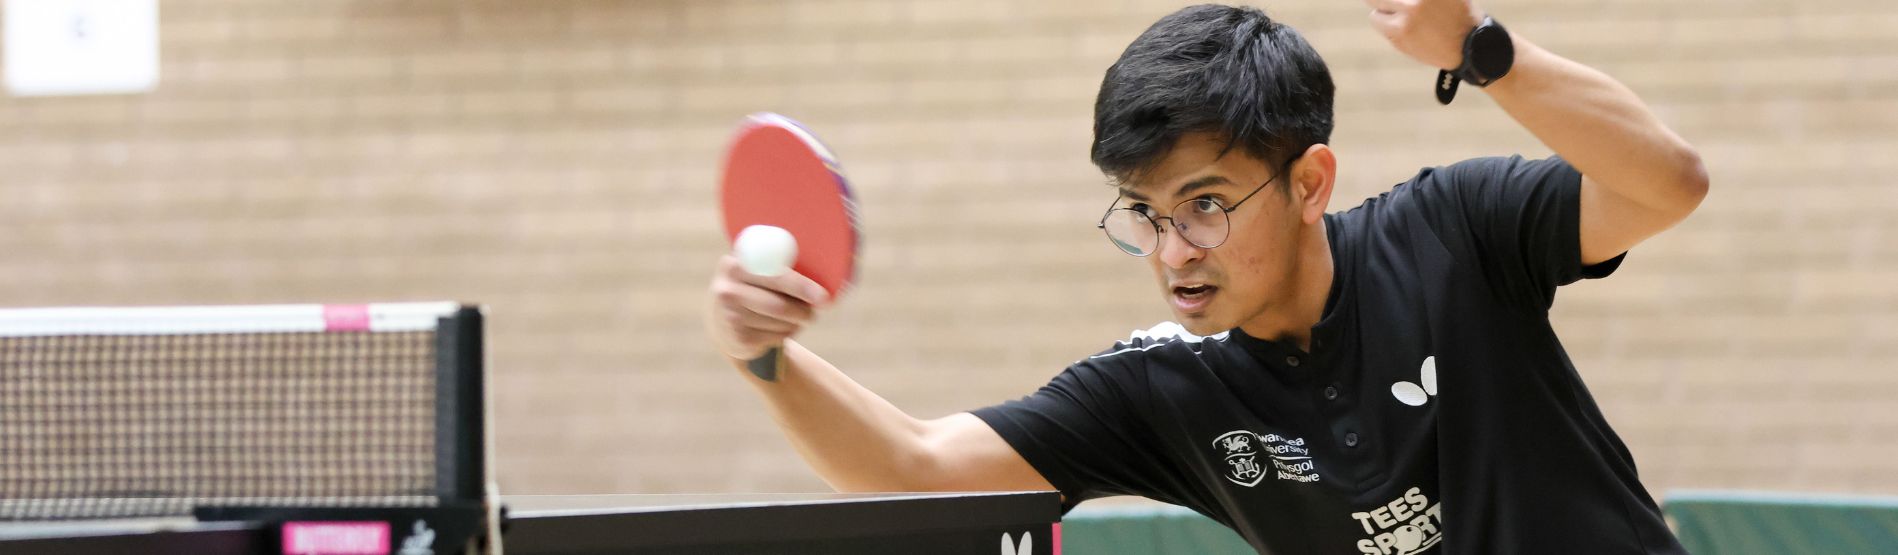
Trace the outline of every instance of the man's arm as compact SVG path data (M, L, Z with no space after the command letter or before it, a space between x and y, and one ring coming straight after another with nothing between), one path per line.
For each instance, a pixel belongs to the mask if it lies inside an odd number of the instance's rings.
M796 272L768 279L745 273L731 256L721 258L711 286L713 304L707 330L738 375L756 388L793 446L830 486L844 492L898 491L1050 490L1055 489L988 425L967 412L927 421L913 418L788 337L808 323L824 296L820 288ZM782 342L784 361L778 380L767 383L745 371L745 361L762 354L767 346Z
M1591 265L1608 260L1681 221L1698 206L1708 190L1708 177L1695 149L1660 121L1632 91L1608 75L1544 50L1512 31L1516 57L1510 72L1483 89L1511 116L1583 174L1580 207L1581 263ZM1438 68L1453 69L1461 64L1463 39L1482 19L1482 13L1468 0L1367 0L1373 25L1403 53Z

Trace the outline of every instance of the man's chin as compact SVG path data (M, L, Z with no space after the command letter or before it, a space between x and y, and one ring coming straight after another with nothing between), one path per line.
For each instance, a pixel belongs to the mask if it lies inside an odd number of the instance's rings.
M1228 331L1232 326L1216 320L1203 313L1191 314L1183 314L1176 312L1175 317L1177 322L1190 333L1197 336L1205 337Z

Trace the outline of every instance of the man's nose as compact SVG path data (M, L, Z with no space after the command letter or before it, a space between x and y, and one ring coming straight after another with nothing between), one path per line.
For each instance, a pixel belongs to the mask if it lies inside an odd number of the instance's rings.
M1164 232L1159 235L1159 250L1157 254L1166 265L1175 269L1181 269L1193 262L1202 258L1206 250L1195 245L1185 239L1184 234L1169 220L1165 225Z

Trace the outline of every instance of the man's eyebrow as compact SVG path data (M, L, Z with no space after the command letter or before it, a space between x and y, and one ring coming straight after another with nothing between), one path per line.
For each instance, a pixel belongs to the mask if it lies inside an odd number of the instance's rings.
M1175 192L1173 196L1177 198L1184 197L1197 190L1222 184L1228 184L1232 182L1222 175L1209 175L1188 182L1180 186ZM1121 194L1126 197L1141 202L1151 201L1148 197L1131 188L1121 187Z

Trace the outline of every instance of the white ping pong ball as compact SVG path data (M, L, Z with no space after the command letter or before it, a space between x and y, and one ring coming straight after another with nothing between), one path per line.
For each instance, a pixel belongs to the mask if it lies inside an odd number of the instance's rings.
M796 243L794 237L787 231L778 227L766 225L752 225L741 230L734 242L734 250L742 268L750 274L767 277L782 275L789 272L796 257Z

